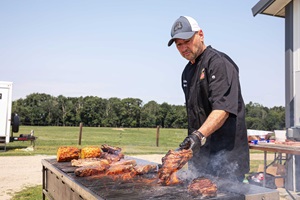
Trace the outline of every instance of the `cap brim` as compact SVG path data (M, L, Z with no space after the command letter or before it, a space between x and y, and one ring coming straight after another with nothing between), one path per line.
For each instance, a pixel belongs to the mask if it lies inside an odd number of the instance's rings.
M175 34L169 42L168 41L168 46L171 46L173 43L175 39L185 39L183 40L191 38L195 33L196 32L183 32L181 33Z

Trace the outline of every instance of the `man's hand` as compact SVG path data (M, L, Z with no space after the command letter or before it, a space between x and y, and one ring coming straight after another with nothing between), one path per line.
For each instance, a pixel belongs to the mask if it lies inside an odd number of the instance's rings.
M200 148L201 144L201 141L200 141L198 136L192 133L192 134L186 137L183 142L179 145L181 149L190 149L194 150Z

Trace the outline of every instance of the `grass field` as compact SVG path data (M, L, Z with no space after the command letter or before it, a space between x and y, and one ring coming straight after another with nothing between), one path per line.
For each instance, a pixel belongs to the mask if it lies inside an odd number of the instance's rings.
M13 196L12 200L41 200L42 198L42 185L38 185L38 186L27 187L22 190L23 191L18 192Z
M164 154L171 149L176 149L186 136L188 131L185 129L169 129L159 128L159 134L158 147L156 143L157 128L114 128L92 127L83 127L82 130L81 145L79 145L79 135L80 127L67 127L45 126L20 126L19 132L13 135L17 137L21 134L29 134L31 130L34 130L34 134L37 138L35 142L34 152L27 148L31 145L30 141L15 141L7 144L7 152L0 152L0 156L31 155L43 154L44 155L55 155L59 146L75 146L81 148L87 146L95 146L105 144L121 147L124 154L130 155L139 154ZM262 151L252 151L252 153L259 153Z
M159 128L159 146L156 145L156 136L157 128L111 128L89 127L83 127L82 130L81 145L79 145L79 127L60 127L38 126L30 127L32 126L21 126L18 134L14 133L14 136L18 136L21 134L29 134L31 130L34 130L34 134L37 138L34 151L26 151L26 148L31 145L30 141L15 141L8 144L6 152L0 153L1 156L24 155L33 155L38 154L55 155L58 147L63 146L76 146L81 148L86 146L90 146L106 144L121 147L124 153L129 155L138 154L156 154L165 153L170 149L176 149L180 143L186 136L188 132L184 129L167 129Z

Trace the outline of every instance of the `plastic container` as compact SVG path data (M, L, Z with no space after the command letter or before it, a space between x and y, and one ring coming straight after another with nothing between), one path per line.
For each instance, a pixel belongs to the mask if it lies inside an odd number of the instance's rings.
M274 130L275 134L276 141L283 142L287 141L286 140L286 132L287 134L286 130Z

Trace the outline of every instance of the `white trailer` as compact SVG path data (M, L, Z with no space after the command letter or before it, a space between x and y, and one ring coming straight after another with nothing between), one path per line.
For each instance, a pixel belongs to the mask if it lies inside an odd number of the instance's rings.
M6 143L9 143L10 141L10 135L11 119L12 99L12 87L13 83L12 82L8 82L0 81L0 144L3 148L4 146L4 152L6 149Z

